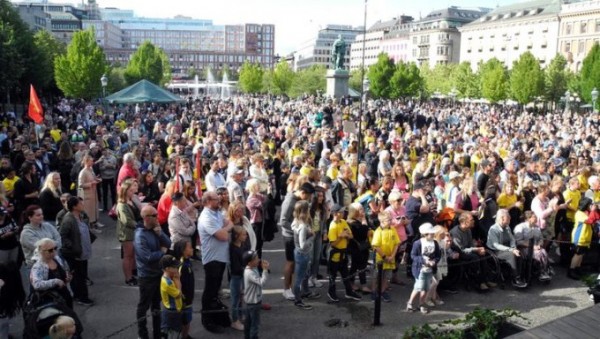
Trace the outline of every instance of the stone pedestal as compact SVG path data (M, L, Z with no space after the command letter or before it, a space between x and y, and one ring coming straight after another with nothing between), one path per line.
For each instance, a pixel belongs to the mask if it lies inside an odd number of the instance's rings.
M327 89L326 93L327 97L338 99L348 95L349 81L350 75L348 71L344 70L327 70Z

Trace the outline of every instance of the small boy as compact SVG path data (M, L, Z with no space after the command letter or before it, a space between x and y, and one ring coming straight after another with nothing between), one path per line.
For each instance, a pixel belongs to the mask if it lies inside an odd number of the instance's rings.
M345 208L339 204L335 204L332 209L333 215L333 219L330 225L328 235L328 239L330 243L330 251L328 260L329 274L329 287L327 295L332 302L339 302L336 291L336 278L338 271L342 278L346 291L345 298L355 300L361 300L361 296L352 290L352 285L350 279L347 279L348 275L348 268L347 249L349 240L353 239L352 231L344 218Z
M400 242L399 238L395 229L391 227L391 216L389 212L385 211L378 215L380 226L375 230L372 241L372 246L377 255L376 256L376 262L379 263L383 262L382 300L385 302L391 302L391 299L387 290L389 284L387 279L391 279L393 270L396 268L396 255ZM372 294L373 300L377 295L376 289L374 285ZM375 285L376 279L373 280Z
M183 303L181 289L181 285L179 268L181 265L180 261L171 255L164 255L159 262L160 266L163 271L163 275L161 279L160 288L160 293L162 302L161 323L161 329L163 334L167 333L167 338L178 338L182 328L182 311Z
M246 251L243 255L242 259L246 266L244 272L244 301L246 304L244 331L244 335L245 339L254 339L258 338L258 334L260 323L260 314L262 299L262 289L267 280L269 267L270 267L269 263L265 260L260 260L256 251ZM258 270L259 264L262 269L262 277Z
M418 227L422 237L414 243L411 252L411 258L413 259L412 268L413 277L416 277L415 283L407 305L407 312L417 311L413 304L418 295L420 307L421 314L427 314L429 311L426 305L426 295L431 286L433 276L437 270L437 264L441 257L441 252L438 244L434 239L435 230L431 223L425 223Z

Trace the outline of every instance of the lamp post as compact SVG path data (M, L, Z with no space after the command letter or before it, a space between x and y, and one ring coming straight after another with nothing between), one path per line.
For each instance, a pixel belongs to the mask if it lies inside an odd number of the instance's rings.
M364 3L363 38L362 45L362 50L361 73L361 82L363 85L361 88L361 100L359 114L358 118L359 122L358 127L358 145L357 149L358 161L360 163L362 156L363 149L362 145L363 141L362 134L362 120L364 112L365 100L364 101L365 92L365 81L369 82L365 78L365 71L366 73L365 64L366 35L367 33L366 27L367 21L367 0L365 0ZM358 181L358 170L356 179L358 183Z
M591 93L592 99L592 112L596 112L596 100L597 102L599 92L598 91L596 88L594 88Z
M108 79L106 75L107 74L103 74L100 80L101 82L102 87L103 91L103 104L105 112L106 115L108 113L106 107L106 99L105 101L106 95L106 88L108 84Z
M455 105L455 99L457 95L457 92L455 88L453 87L449 94L450 98L451 96L452 102L452 107L456 106Z

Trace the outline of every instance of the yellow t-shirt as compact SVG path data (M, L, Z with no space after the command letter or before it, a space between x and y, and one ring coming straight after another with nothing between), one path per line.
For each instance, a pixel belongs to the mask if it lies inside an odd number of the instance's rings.
M50 135L56 144L57 143L61 140L61 135L62 131L59 129L53 129L50 131Z
M573 209L574 209L574 211L567 209L567 211L566 215L568 220L572 221L574 220L575 212L578 208L580 199L581 199L581 192L579 191L572 191L568 189L563 192L563 196L565 200L567 200L571 199L571 202L569 203L569 207Z
M351 230L345 219L341 219L338 221L333 220L330 225L328 236L330 243L337 241L341 233L346 229L351 233ZM336 248L342 250L346 250L348 243L348 239L344 238L337 243ZM332 255L331 260L333 262L340 262L340 255L341 254L337 253Z
M580 174L577 177L578 180L580 185L579 187L579 191L583 193L584 193L590 188L588 182L588 178L587 178Z
M517 201L517 195L513 194L512 195L508 195L504 193L501 193L497 199L497 203L499 208L506 208L509 206L514 205Z
M373 234L373 238L371 244L374 249L378 248L387 256L391 256L393 253L394 247L400 243L400 240L396 231L396 230L390 227L383 229L380 227L378 227ZM388 262L384 262L383 267L384 270L388 269L392 270L396 268L395 260L390 263ZM382 257L377 252L376 258L377 262L383 261Z
M176 286L174 282L168 277L162 276L160 286L160 293L162 302L165 308L170 310L174 310L181 311L182 307L182 295L180 290Z
M338 175L339 169L335 166L329 166L328 170L327 168L326 176L330 178L332 180L336 180Z
M309 176L311 171L314 168L310 166L303 165L300 170L300 175Z
M14 176L14 178L12 179L6 178L2 181L7 192L8 191L13 191L15 183L20 179L18 176Z

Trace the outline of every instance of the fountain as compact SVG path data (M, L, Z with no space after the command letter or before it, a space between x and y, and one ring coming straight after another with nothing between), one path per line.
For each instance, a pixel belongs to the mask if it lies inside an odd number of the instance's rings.
M230 97L231 95L229 85L228 76L227 72L223 72L222 86L221 89L221 99L225 99Z
M199 88L198 83L199 85L199 79L197 73L194 77L194 85L195 83L194 90L194 99L197 99L199 96Z
M214 92L215 88L215 82L216 84L215 78L213 74L211 69L207 69L207 77L206 92L205 94L210 97L214 97L212 96L218 93Z

